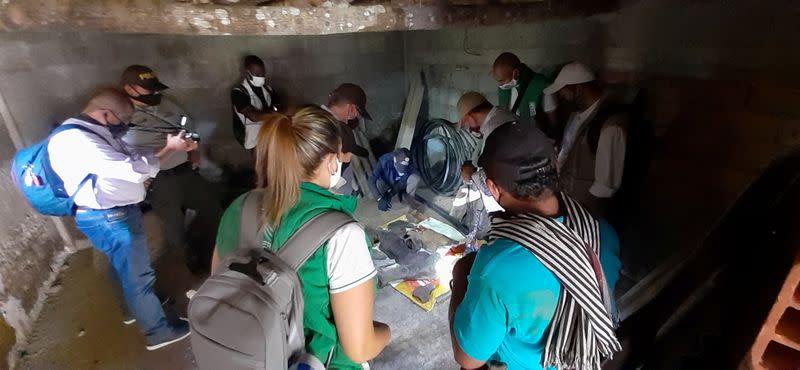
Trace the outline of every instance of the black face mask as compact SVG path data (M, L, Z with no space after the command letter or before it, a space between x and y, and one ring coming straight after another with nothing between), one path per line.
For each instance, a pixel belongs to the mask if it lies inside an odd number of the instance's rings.
M120 138L124 136L128 131L130 126L126 123L119 123L121 124L111 125L106 126L114 138Z
M162 100L162 95L157 93L153 94L136 96L138 97L131 97L134 99L146 105L151 106L156 106L160 104Z

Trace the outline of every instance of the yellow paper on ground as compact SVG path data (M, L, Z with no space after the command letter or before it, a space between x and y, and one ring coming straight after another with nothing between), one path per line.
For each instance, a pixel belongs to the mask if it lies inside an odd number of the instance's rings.
M392 286L400 293L408 298L414 303L423 309L427 312L431 311L433 309L438 297L439 297L449 292L449 285L441 284L439 279L433 280L409 280L393 283ZM422 302L413 295L414 290L419 287L428 285L434 283L435 287L431 293L430 298L427 302Z

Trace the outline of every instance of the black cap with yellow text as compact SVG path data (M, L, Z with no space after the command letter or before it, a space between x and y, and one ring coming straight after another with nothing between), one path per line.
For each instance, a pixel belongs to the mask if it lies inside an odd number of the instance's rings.
M121 86L128 85L136 85L154 92L165 90L169 87L159 81L154 71L148 67L140 65L131 65L125 69L121 76L120 83Z

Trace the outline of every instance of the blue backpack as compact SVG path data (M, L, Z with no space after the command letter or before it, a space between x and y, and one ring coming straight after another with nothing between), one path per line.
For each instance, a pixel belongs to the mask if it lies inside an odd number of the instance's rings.
M78 124L63 124L52 131L48 137L37 143L17 151L12 160L11 171L13 181L33 208L44 215L59 216L74 216L75 210L74 195L90 180L95 185L97 176L90 173L82 180L74 193L70 195L66 191L62 180L51 167L47 147L51 138L60 132L72 129L76 129L99 136L91 130Z

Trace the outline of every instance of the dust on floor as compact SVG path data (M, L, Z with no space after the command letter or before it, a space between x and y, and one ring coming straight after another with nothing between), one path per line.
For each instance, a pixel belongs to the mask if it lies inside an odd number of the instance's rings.
M114 290L107 276L107 262L102 254L86 248L70 256L56 283L61 288L47 298L41 314L34 326L28 345L23 350L17 363L19 369L123 369L171 370L197 369L187 340L152 352L145 350L145 343L135 324L130 326L123 325L121 310ZM447 300L438 303L431 312L425 312L390 287L378 291L375 304L375 319L389 324L392 330L392 342L371 364L373 369L457 369L451 354L447 324ZM176 320L175 314L184 314L187 302L183 294L187 290L199 285L202 279L192 275L183 264L181 252L153 249L157 277L156 290L161 296L173 297L169 305L174 309L170 319ZM408 209L400 203L388 212L379 212L374 202L361 201L355 216L367 226L377 227L406 213ZM149 213L145 219L151 247L161 245L157 218Z

